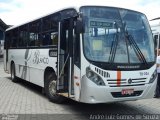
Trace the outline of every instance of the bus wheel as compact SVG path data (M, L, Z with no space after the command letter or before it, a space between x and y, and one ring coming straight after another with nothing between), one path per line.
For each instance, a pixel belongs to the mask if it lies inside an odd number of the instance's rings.
M66 99L62 96L57 94L56 91L56 77L54 73L53 72L49 72L51 73L46 74L45 79L45 92L50 101L54 102L55 103L61 103Z
M12 82L17 82L18 81L16 76L15 73L15 64L12 64L11 67L11 78Z

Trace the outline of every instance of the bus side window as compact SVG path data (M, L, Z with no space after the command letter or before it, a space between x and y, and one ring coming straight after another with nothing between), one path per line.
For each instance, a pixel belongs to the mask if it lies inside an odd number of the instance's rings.
M39 46L39 34L41 31L41 21L39 20L32 22L29 24L29 46L34 46L32 47Z
M18 29L14 29L12 32L11 42L11 46L12 48L16 48L17 47L17 43L19 38L18 34L17 30L18 32Z
M11 47L10 46L11 34L12 33L7 31L5 34L4 49Z
M35 40L34 33L30 33L29 40L29 46L35 46Z
M28 31L28 27L29 26L25 25L19 28L19 36L20 34L19 38L19 42L17 43L19 43L18 47L26 47L27 46L27 42L29 37Z
M50 33L44 33L42 36L42 45L45 46L52 44L51 43L51 38Z
M57 45L58 43L58 33L51 33L52 46L53 45Z
M39 34L37 33L30 33L30 37L28 38L30 38L29 42L29 46L39 46L39 38L38 40L39 36L38 38Z

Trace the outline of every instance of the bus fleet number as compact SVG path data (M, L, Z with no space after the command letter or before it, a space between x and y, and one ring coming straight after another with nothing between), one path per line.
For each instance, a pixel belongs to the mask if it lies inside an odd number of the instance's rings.
M140 72L140 76L145 76L149 75L149 72Z

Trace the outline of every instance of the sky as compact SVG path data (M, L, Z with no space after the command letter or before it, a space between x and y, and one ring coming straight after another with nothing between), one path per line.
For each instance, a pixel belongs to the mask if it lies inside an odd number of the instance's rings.
M62 9L64 8L81 6L82 5L96 5L109 6L125 8L138 11L144 13L147 17L150 20L157 17L160 17L160 14L158 14L160 10L160 0L0 0L0 17L6 24L11 25L16 25L21 24L45 15Z

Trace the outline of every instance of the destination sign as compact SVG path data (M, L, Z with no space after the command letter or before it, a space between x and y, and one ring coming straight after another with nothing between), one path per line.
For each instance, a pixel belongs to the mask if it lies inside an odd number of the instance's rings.
M90 26L93 27L102 27L109 28L113 27L113 23L109 22L105 22L95 21L90 21Z

